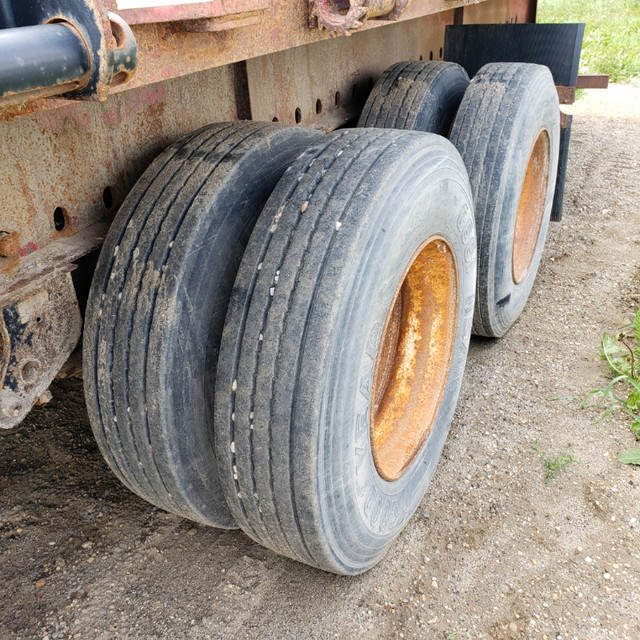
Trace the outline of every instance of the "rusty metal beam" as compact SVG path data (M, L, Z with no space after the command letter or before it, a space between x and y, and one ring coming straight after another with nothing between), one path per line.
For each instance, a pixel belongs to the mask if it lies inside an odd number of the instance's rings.
M153 8L153 16L148 9L123 10L119 12L132 26L139 48L138 72L125 87L113 89L119 91L231 63L328 39L328 32L310 28L307 2L298 0L294 2L281 0L273 3L261 14L258 23L220 32L186 33L182 22L187 14L190 18L222 17L222 2L202 3ZM401 22L430 15L446 13L455 8L482 4L491 5L496 0L413 0L399 18ZM239 0L233 5L223 4L227 15L240 16L261 6L262 0ZM388 20L370 20L363 25L362 31L379 28L389 24ZM110 10L116 11L115 0L103 0ZM161 22L148 22L160 18Z
M556 86L558 94L560 104L567 105L573 104L575 101L575 97L576 87Z
M268 0L214 0L206 2L195 2L187 4L179 4L147 7L118 9L116 5L112 3L112 10L116 11L129 25L160 23L183 21L198 20L228 16L266 10L269 6Z
M112 93L116 93L209 69L321 41L330 38L326 31L310 28L307 2L303 0L290 1L280 0L269 3L266 10L260 9L256 20L256 7L262 7L265 0L237 0L233 3L218 1L142 9L121 10L120 14L129 18L138 47L138 64L136 74L125 84L110 88ZM412 0L397 22L404 22L431 15L436 17L441 24L445 24L445 15L449 15L451 10L464 7L471 10L469 21L491 22L523 21L526 7L534 0ZM68 102L58 99L35 100L0 112L0 121L47 109L58 108ZM366 31L389 26L388 20L369 20L360 31ZM116 11L116 0L100 0L104 10Z
M609 85L609 75L578 75L576 87L578 89L607 89Z
M604 89L608 88L609 82L609 75L578 75L575 87L559 86L556 87L559 96L560 104L569 105L574 103L576 98L576 89Z
M0 428L10 428L19 423L47 389L53 379L77 345L81 334L82 321L70 273L58 273L45 280L22 289L10 300L5 300L0 307Z
M26 115L11 121L0 122L0 165L2 172L0 195L2 210L0 217L0 293L8 287L6 278L15 279L17 263L39 254L52 243L65 245L66 239L96 223L110 221L130 188L154 156L170 142L209 123L246 117L247 111L237 111L241 86L235 87L233 68L228 66L114 95L106 102L66 102L60 108Z

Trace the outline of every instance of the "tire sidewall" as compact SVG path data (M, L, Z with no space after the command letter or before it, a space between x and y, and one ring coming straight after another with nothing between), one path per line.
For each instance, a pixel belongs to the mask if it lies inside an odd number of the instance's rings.
M440 135L447 136L450 130L460 103L469 84L469 79L464 69L458 65L451 63L439 63L443 65L441 71L432 81L425 92L414 120L408 123L413 131L431 131Z
M404 230L389 242L385 234L371 245L368 259L362 260L350 292L344 299L349 301L339 325L343 328L337 341L325 396L327 400L321 424L325 426L320 438L317 477L327 480L327 468L331 470L328 483L320 489L331 505L322 513L323 499L319 501L323 529L332 530L332 539L348 541L350 559L361 556L362 566L349 566L347 572L356 573L371 566L373 558L379 557L413 514L429 484L444 444L458 397L468 349L475 293L476 255L473 209L463 168L457 178L432 174L426 178L433 183L427 188L413 189L407 184L398 185L382 208L379 220L372 222L372 228L384 224L392 209L408 207L411 212L403 218ZM370 440L369 407L376 357L386 317L399 283L417 249L428 237L440 235L449 243L456 258L458 293L458 306L456 334L449 372L440 407L427 440L405 473L397 481L389 482L380 477L375 467ZM331 517L336 513L344 513L346 517ZM362 239L365 245L370 239Z
M158 363L147 372L151 381L166 391L166 402L149 407L151 417L164 425L165 451L161 451L181 473L192 487L194 505L199 512L207 514L214 502L227 506L219 485L217 461L213 435L213 400L215 393L215 374L226 311L239 264L257 218L273 187L297 154L317 138L314 131L282 125L255 124L255 128L262 131L263 136L240 146L235 152L234 165L227 167L224 183L220 180L204 187L184 221L171 249L177 256L169 261L158 294L157 309L152 326L150 350L158 354ZM225 522L219 521L215 526L231 526L236 523L229 516ZM250 193L246 191L247 180L251 185ZM205 516L202 521L211 523Z
M443 136L448 135L460 103L469 84L469 79L465 70L459 65L449 62L427 62L415 61L397 63L386 70L369 96L358 123L358 127L372 127L395 128L436 133Z
M560 131L558 97L548 69L540 68L527 84L525 91L504 96L499 108L505 110L505 116L501 115L488 135L492 136L496 161L492 183L479 189L483 194L476 199L476 222L478 238L478 292L473 330L475 334L499 337L505 334L524 309L535 280L545 244L554 198L559 153ZM530 156L538 135L543 129L548 132L550 144L550 165L544 211L534 254L526 274L521 283L515 284L512 273L513 246L518 207ZM486 158L483 164L471 165L468 169L484 177Z

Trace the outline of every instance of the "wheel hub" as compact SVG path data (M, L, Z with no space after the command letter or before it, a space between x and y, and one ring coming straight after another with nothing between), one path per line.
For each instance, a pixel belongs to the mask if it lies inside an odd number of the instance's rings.
M374 462L379 475L386 480L393 481L402 476L423 446L433 426L445 389L455 338L458 302L456 261L450 246L442 236L431 236L414 254L397 289L385 322L375 365L370 420L370 434Z
M529 160L524 180L515 224L512 265L512 276L514 284L520 284L524 279L534 258L545 210L550 164L550 137L546 129L542 129L538 135Z

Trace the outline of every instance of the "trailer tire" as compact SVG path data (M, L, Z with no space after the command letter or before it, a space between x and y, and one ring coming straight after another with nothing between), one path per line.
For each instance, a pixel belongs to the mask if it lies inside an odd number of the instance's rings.
M84 343L84 378L88 412L97 442L107 462L122 482L134 492L159 507L189 519L224 528L236 528L220 489L213 440L213 397L216 361L228 300L244 248L263 204L286 168L320 134L304 128L246 122L212 124L169 146L157 157L129 193L107 235L94 276L86 313Z
M435 133L447 137L459 106L470 81L466 72L460 65L449 62L400 62L388 68L379 79L368 98L359 120L358 127L372 127L415 130Z
M558 95L549 69L539 65L519 63L493 63L483 67L473 79L462 101L449 137L465 161L473 191L478 245L478 280L473 330L476 335L495 337L503 336L523 310L531 291L541 259L553 203L559 155L560 119Z
M220 478L233 518L250 537L276 552L330 572L353 575L367 570L379 560L420 503L444 445L459 392L470 336L476 276L476 250L472 203L465 169L453 146L445 138L421 132L357 129L335 132L307 150L283 176L261 214L241 263L226 318L216 380L215 434Z

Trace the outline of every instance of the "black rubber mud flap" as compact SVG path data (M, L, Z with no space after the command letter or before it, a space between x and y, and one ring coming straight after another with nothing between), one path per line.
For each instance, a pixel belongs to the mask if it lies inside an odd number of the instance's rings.
M450 25L446 27L445 35L444 60L461 65L472 78L485 64L501 62L513 62L539 64L548 67L552 74L554 83L559 86L576 87L581 52L585 29L585 24L496 24Z
M558 177L556 183L556 189L551 217L551 221L558 222L562 220L565 186L567 171L570 142L573 119L573 115L564 115L565 120L561 127L560 150L559 154Z

